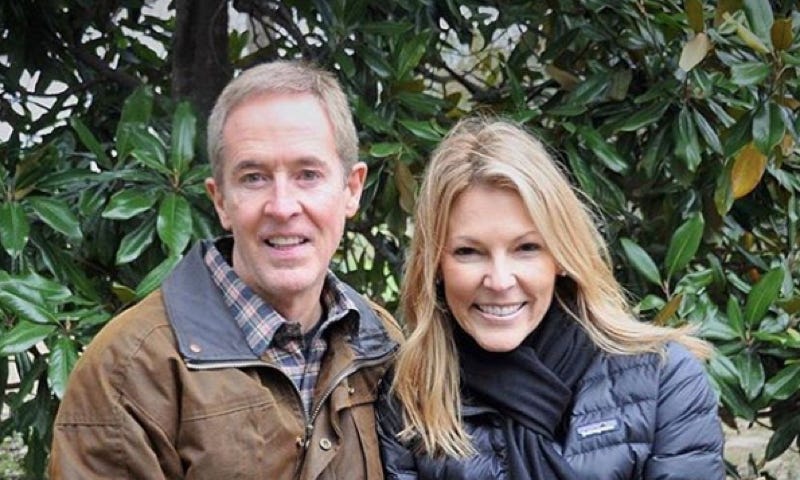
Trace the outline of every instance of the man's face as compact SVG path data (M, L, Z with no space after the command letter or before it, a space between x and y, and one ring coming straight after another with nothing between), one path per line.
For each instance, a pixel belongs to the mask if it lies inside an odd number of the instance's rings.
M332 126L321 103L312 94L265 94L248 98L230 112L223 128L223 182L219 186L213 178L205 181L223 227L234 236L233 269L245 283L290 321L299 321L306 330L317 321L321 310L320 295L329 263L343 234L345 220L356 213L366 173L366 165L360 162L346 172L336 152Z

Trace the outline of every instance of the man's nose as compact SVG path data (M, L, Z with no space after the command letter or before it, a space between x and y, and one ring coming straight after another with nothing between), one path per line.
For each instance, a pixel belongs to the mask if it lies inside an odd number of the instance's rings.
M276 179L270 192L264 210L265 214L281 220L285 220L290 218L301 211L298 193L289 182L282 179Z

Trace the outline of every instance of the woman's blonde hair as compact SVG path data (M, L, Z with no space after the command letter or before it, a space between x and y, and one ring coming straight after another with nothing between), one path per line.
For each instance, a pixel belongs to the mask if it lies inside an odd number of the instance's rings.
M689 335L690 327L673 329L640 322L632 315L623 291L614 277L607 247L586 204L582 202L567 178L541 143L519 126L503 120L473 118L460 121L435 150L423 180L416 207L415 226L405 273L401 309L409 335L398 356L392 390L403 409L405 428L399 435L402 440L417 440L421 449L430 455L469 456L473 451L469 437L462 426L459 366L447 308L437 290L437 279L451 208L458 195L472 186L483 185L512 189L519 194L534 221L546 247L567 275L556 282L555 299L583 328L600 349L613 354L661 353L666 342L677 340L702 359L711 352L707 343Z

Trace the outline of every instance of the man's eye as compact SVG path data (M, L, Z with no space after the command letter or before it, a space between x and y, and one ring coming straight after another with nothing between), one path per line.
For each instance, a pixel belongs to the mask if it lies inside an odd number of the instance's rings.
M251 184L260 182L265 180L264 174L253 172L251 173L247 173L241 176L241 182L245 184Z
M320 172L316 170L302 170L300 173L300 179L304 181L311 181L319 179L322 176Z

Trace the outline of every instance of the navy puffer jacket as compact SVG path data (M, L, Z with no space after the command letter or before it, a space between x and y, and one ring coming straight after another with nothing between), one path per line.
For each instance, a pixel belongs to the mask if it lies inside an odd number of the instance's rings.
M578 384L571 416L565 426L559 449L582 480L720 480L724 478L723 437L717 413L717 398L700 363L681 345L669 344L665 357L654 354L628 356L599 354ZM390 480L435 479L508 479L502 423L497 412L486 406L471 404L464 405L464 421L478 454L465 460L431 458L398 441L395 435L401 428L402 420L396 403L384 392L378 409L379 431L386 478Z

